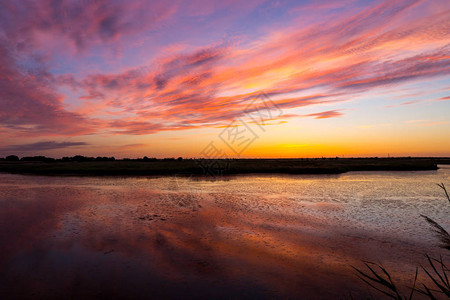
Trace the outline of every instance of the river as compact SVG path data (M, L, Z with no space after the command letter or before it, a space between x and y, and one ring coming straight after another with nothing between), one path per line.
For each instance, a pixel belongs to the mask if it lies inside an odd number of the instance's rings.
M411 283L416 266L426 263L424 254L447 254L435 246L439 243L420 213L428 216L450 229L450 205L437 183L445 183L450 187L450 166L441 166L438 171L398 172L353 172L337 175L250 175L216 178L196 177L185 174L168 177L58 177L0 174L0 295L10 298L280 298L330 299L368 296L369 288L356 277L351 265L362 268L362 260L382 262L404 289Z

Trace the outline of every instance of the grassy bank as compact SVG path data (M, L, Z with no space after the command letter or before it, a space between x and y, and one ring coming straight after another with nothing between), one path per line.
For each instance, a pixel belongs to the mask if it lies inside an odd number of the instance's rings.
M56 161L50 162L28 161L0 161L0 172L23 174L50 175L144 175L172 175L182 173L201 175L207 175L259 173L313 174L336 174L351 171L374 171L383 170L402 171L425 170L437 170L437 163L448 163L448 159L426 158L352 158L344 159L244 159L222 160L196 160L192 159L176 160L158 160L144 161L126 160L104 161L86 161L82 162L72 161Z

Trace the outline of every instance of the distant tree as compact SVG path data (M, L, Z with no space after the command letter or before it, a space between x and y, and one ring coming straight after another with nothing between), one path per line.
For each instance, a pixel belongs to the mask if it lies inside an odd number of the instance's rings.
M96 159L92 157L86 157L81 155L77 155L71 158L72 161L82 162L89 161L93 161Z
M36 158L38 157L23 157L19 160L24 161L36 161Z
M71 160L81 162L86 160L86 159L85 157L80 155L77 155L73 157L72 156Z
M184 159L182 157L178 157L177 159L178 161L182 161Z
M0 156L0 161L4 161L5 159L6 158L1 158Z
M32 157L23 157L19 160L24 161L34 161L47 162L51 162L56 160L53 158L42 156L34 156Z
M15 155L10 155L6 157L6 161L19 161L19 157Z
M95 158L95 161L111 161L116 159L113 157L101 157L99 156Z

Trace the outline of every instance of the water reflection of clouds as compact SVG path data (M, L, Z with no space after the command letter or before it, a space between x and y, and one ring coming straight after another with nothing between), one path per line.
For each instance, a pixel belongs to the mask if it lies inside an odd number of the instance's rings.
M13 194L0 198L0 237L2 242L0 244L0 261L5 262L10 256L18 251L24 251L33 249L34 245L44 239L46 239L49 234L60 226L60 216L74 210L82 205L84 197L82 192L78 190L74 191L69 189L60 190L44 188L24 189L16 188Z
M408 249L403 257L393 254L393 250L404 250L412 246L390 242L388 251L382 247L386 241L367 236L363 231L344 232L339 224L340 219L332 219L346 209L346 202L299 201L292 192L289 178L278 180L279 197L266 192L266 180L237 178L227 182L227 187L244 184L233 193L222 187L220 181L196 181L189 178L180 182L188 184L168 189L168 178L141 180L135 182L131 179L73 179L79 186L71 187L58 183L50 187L20 189L14 186L0 190L1 253L0 262L7 262L0 267L1 288L9 287L7 291L21 295L58 296L67 293L75 297L114 296L153 296L157 298L191 295L224 298L244 295L273 297L300 295L320 295L324 298L337 297L350 290L357 293L362 291L348 266L356 263L362 258L374 257L395 263L400 277L418 256L420 248ZM186 191L199 206L195 211L181 204L186 198ZM191 188L199 192L190 192L190 184L197 184ZM169 191L171 199L166 198Z

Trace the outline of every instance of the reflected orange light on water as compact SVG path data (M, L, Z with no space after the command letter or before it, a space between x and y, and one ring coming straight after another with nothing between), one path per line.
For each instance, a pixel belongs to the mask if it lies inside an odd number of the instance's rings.
M285 176L281 175L225 177L220 180L184 177L142 178L58 178L4 175L0 192L0 234L2 238L0 278L8 293L26 296L33 294L44 297L74 289L90 296L100 293L105 296L154 295L158 297L177 297L186 293L203 297L231 297L244 294L256 296L291 297L298 294L305 297L334 298L351 291L357 295L365 295L365 288L355 277L350 265L358 265L361 259L377 259L389 263L391 272L402 282L408 283L410 271L424 258L420 253L433 251L423 236L427 228L417 227L420 220L405 218L405 211L415 211L420 198L423 213L445 211L445 204L438 201L423 203L424 195L435 195L433 183L436 176L448 176L445 170L437 175L435 171L397 175L383 172L340 175ZM411 183L416 188L415 199L395 200L411 190ZM14 274L30 274L17 280ZM407 236L412 240L392 236ZM400 176L409 176L406 181Z

